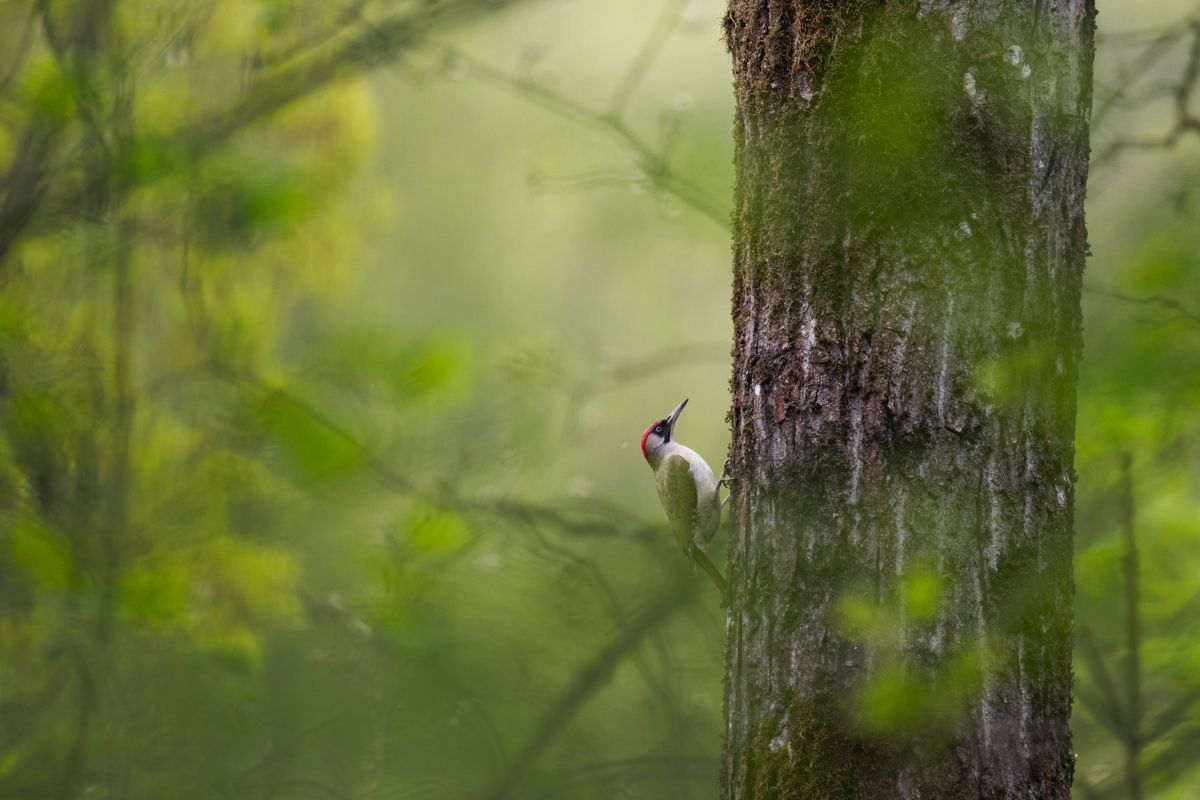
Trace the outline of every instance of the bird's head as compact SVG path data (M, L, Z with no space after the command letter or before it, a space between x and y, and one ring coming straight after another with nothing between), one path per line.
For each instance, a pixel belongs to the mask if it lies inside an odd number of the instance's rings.
M662 448L672 441L674 425L688 402L686 397L668 416L652 423L643 433L641 439L641 450L647 462L653 467L660 459L662 452Z

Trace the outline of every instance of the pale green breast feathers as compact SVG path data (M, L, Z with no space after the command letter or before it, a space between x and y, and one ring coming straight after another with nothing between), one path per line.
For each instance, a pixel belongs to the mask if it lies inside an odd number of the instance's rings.
M656 478L658 494L669 519L678 544L683 552L690 554L693 544L703 546L714 534L719 523L720 506L714 480L703 480L709 476L701 476L699 495L697 488L697 479L688 460L681 455L672 455L666 459L658 470Z

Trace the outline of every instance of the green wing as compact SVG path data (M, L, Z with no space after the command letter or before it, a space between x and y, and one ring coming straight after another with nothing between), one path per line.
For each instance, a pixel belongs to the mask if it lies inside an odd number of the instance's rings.
M679 547L686 554L691 556L693 549L693 532L697 502L696 485L687 460L679 456L671 456L662 464L657 477L657 486L660 499L669 519Z

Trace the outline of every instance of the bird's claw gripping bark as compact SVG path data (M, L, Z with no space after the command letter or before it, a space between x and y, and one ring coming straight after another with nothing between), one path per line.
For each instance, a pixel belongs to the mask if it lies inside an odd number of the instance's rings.
M736 478L731 475L732 459L727 459L723 467L721 478L717 482L718 490L723 486L728 490L731 483L735 482ZM729 504L733 494L729 492L721 502L722 509Z
M718 487L734 482L736 479L731 475L732 459L730 458L724 463L721 477L718 481Z

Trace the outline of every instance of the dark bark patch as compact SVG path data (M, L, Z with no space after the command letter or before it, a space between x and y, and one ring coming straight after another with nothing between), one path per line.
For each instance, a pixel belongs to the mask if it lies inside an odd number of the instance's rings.
M746 101L753 96L783 98L808 105L821 93L825 67L840 44L858 34L865 11L882 6L881 0L730 0L724 20L725 39L734 61L740 99Z

